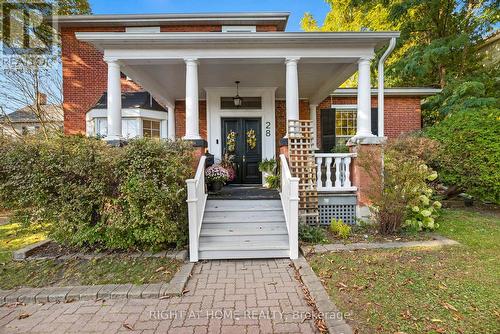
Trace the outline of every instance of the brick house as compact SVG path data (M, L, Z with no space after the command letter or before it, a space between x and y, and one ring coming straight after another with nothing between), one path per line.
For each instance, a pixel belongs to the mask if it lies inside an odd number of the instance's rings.
M386 51L379 64L382 69L384 60L392 50L399 32L336 32L300 33L284 32L289 13L224 13L208 14L102 15L61 17L57 18L62 40L64 106L64 129L67 134L84 133L101 136L113 143L132 137L180 138L191 141L197 150L200 161L195 179L188 181L191 259L206 258L297 256L297 225L304 181L319 195L319 201L315 209L323 222L342 213L341 217L348 221L366 214L367 203L363 199L363 190L373 181L363 178L356 165L355 153L331 153L332 149L350 142L355 150L376 146L386 137L395 137L403 133L420 129L420 98L437 92L433 89L419 88L383 89L383 71L379 72L379 90L371 90L370 66L376 50L384 47ZM238 184L260 184L263 180L257 164L264 159L281 160L281 191L278 199L257 196L261 201L233 201L222 216L217 215L226 204L207 198L203 180L204 153L209 152L219 161L226 151L229 133L237 133L234 154ZM287 121L311 120L303 123L310 128L310 144L316 164L314 183L294 178L288 167L287 152L292 135L287 135ZM208 224L232 223L246 218L251 219L246 230L228 230L222 226L207 233ZM358 70L358 89L338 89L340 85ZM266 233L266 226L272 226L283 233ZM270 211L265 217L248 213ZM255 138L255 144L248 145L250 135ZM262 222L269 222L263 229Z

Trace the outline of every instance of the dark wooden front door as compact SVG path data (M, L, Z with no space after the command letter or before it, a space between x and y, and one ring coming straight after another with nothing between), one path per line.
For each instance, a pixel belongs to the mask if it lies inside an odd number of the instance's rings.
M233 160L236 172L236 179L231 183L238 184L257 184L261 183L261 173L259 172L258 165L261 161L262 155L261 120L261 118L222 118L222 142L223 154L226 152L234 156ZM234 143L228 142L228 137L230 133L234 133ZM250 139L254 136L254 140Z

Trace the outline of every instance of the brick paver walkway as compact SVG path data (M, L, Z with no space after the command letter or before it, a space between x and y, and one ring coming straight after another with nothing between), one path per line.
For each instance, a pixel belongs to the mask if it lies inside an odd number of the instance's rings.
M106 333L254 333L317 333L313 320L310 319L311 309L306 302L288 259L273 260L223 261L212 261L197 264L187 286L185 296L166 299L143 299L92 301L82 301L70 303L51 303L13 306L9 305L0 308L0 333L79 333L83 332Z

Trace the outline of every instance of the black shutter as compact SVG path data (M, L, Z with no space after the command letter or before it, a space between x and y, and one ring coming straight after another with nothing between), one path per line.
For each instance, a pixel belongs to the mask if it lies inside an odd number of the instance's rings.
M373 135L378 136L378 108L371 108L371 131Z
M332 108L333 109L324 109L320 110L321 134L321 152L329 152L335 147L336 143L336 110Z

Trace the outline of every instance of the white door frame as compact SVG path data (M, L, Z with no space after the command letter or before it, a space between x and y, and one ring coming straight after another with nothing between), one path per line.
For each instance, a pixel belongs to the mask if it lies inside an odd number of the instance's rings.
M262 159L274 159L276 151L275 132L275 95L276 87L239 87L239 93L241 97L256 97L258 96L262 98L262 109L227 109L221 110L220 105L220 98L223 97L233 96L237 93L235 87L207 87L205 90L207 94L207 135L209 152L215 156L216 161L222 159L222 127L221 129L222 118L229 117L250 117L261 118L262 148Z

